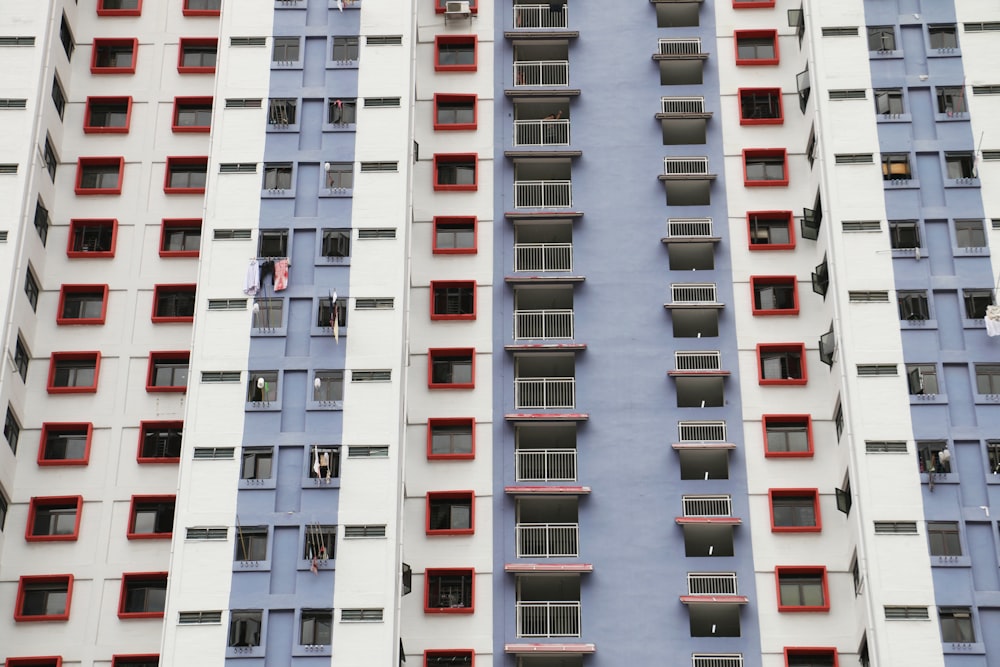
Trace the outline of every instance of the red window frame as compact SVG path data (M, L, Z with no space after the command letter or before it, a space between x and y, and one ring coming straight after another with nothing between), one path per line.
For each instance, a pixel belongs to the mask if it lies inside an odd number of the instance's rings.
M86 99L83 132L87 134L125 134L129 133L133 106L133 100L131 96L110 96L94 97L88 96ZM102 104L119 103L124 101L127 105L126 118L126 123L124 127L113 127L95 126L89 125L92 104Z
M132 495L130 501L129 514L126 537L130 540L137 539L141 540L156 539L166 539L168 540L172 538L172 532L162 533L134 533L136 504L149 503L164 503L169 501L174 503L176 509L176 495L152 495L148 496L138 495Z
M181 37L178 42L178 49L177 72L184 74L192 74L215 73L217 66L187 66L183 65L184 53L185 46L216 46L216 57L218 57L218 38L199 38Z
M170 185L171 173L172 167L186 165L204 165L207 179L208 156L170 156L166 158L164 173L164 185L163 189L165 194L203 194L205 191L205 187L175 187Z
M193 322L193 314L190 316L161 316L157 315L157 308L159 297L161 292L189 292L195 295L197 288L196 284L159 284L154 286L152 305L151 321L158 324L169 323L188 323Z
M61 285L56 320L57 325L101 325L105 324L108 305L109 285L83 285L77 284L75 285ZM66 294L93 293L102 292L102 308L100 316L95 318L67 318L63 316Z
M74 191L76 195L80 196L101 195L120 195L122 191L125 161L123 156L109 156L107 157L84 157L78 158ZM85 168L93 166L114 166L116 164L118 168L118 182L115 187L107 188L85 188L81 187L83 172Z
M808 381L808 375L806 359L806 349L804 343L768 343L756 345L756 355L758 370L758 380L760 385L788 385L797 386L806 385ZM802 378L765 378L763 374L763 366L761 359L761 352L799 352Z
M447 491L427 492L426 497L425 520L425 534L430 535L464 535L475 534L475 492L471 490L459 490L457 491ZM432 502L437 500L469 500L470 514L469 528L449 529L431 529L431 508Z
M200 218L179 219L162 219L161 226L159 244L159 256L164 258L197 257L200 255L200 250L168 250L164 248L167 230L171 228L191 228L197 226L200 230L203 226L203 220Z
M446 0L435 0L436 3L435 8L435 13L442 14L445 12L445 4ZM469 0L470 8L471 12L474 14L478 13L478 0Z
M432 239L432 254L477 254L478 250L478 220L476 216L462 216L450 217L436 216L433 218ZM472 224L473 234L473 246L470 248L442 248L437 245L437 233L440 227L455 226L467 226Z
M435 36L434 45L434 67L435 71L444 72L472 72L477 71L478 65L478 36L474 34L440 34ZM444 65L440 64L440 46L443 44L462 44L466 45L471 44L473 52L473 64L448 64Z
M754 251L793 250L796 246L796 240L794 220L794 215L792 211L748 211L746 215L748 234L748 250ZM787 223L789 235L789 242L782 244L775 244L753 243L753 222L754 218L758 218L777 222L780 220Z
M458 153L454 154L434 154L433 159L433 189L436 191L477 191L478 187L478 168L479 164L478 153ZM442 164L468 164L470 163L474 166L474 183L470 184L443 184L439 182L439 169Z
M175 361L186 360L190 366L190 351L185 350L183 351L151 351L149 355L146 380L146 389L147 393L187 393L187 385L173 385L161 386L153 384L156 364L161 361Z
M139 43L137 38L94 38L92 45L90 68L91 74L134 74L136 70ZM132 56L130 66L124 67L99 67L97 64L97 58L98 50L103 47L118 46L124 46L128 45L132 47Z
M814 456L814 445L811 415L805 414L767 414L762 416L762 425L764 452L765 458L808 458ZM769 451L768 446L767 428L769 424L776 425L782 424L805 425L808 447L807 451L801 452Z
M777 30L738 30L734 31L734 47L736 66L769 66L778 65L780 61L779 40ZM765 58L743 59L739 57L739 41L741 38L752 39L770 38L774 46L774 58Z
M839 667L839 659L836 647L785 647L783 652L784 654L784 663L786 667L789 667L789 658L794 657L803 656L801 657L816 656L833 657L833 667Z
M143 0L138 0L136 9L106 9L103 7L105 0L98 0L97 5L97 14L100 16L140 16L142 11Z
M140 572L138 573L123 573L120 586L119 603L117 613L118 618L123 619L138 619L161 618L164 616L164 612L131 612L125 611L125 607L127 587L130 581L141 581L162 580L166 584L168 577L168 572Z
M765 8L773 8L776 4L775 0L733 0L732 5L734 9Z
M427 460L470 460L475 458L476 444L476 422L474 417L466 418L429 418L427 424ZM437 454L433 452L433 429L440 426L468 426L471 430L471 449L470 453L465 453Z
M475 94L451 94L435 93L433 97L433 129L436 131L454 131L475 130L478 126L478 96ZM438 109L439 103L457 103L460 102L471 102L473 113L473 123L438 123Z
M739 88L737 98L740 115L740 125L781 125L784 121L783 97L781 88L767 87L765 88ZM742 98L744 94L770 94L777 95L779 118L744 118L743 111Z
M78 540L83 507L83 496L47 496L45 497L30 497L28 515L25 530L25 542L55 542L74 541ZM76 507L76 513L73 533L68 535L36 535L32 532L38 508L47 506L62 505L69 505L74 503Z
M820 503L819 490L815 488L799 488L777 489L771 488L768 492L768 496L771 531L777 533L784 532L788 533L817 532L822 532L822 519L820 511ZM790 497L799 498L810 497L813 502L813 508L815 519L815 526L779 526L775 524L774 515L774 498L788 498Z
M743 149L742 154L743 174L745 187L783 187L789 185L789 170L787 150L784 148L756 148L752 149ZM783 166L783 178L775 180L752 180L748 178L747 171L747 163L748 159L764 158L773 158L778 157L782 158Z
M14 622L35 622L58 621L67 621L70 615L74 578L73 574L55 574L53 575L27 576L19 576L18 588L14 610ZM47 615L26 615L22 613L25 593L25 587L34 584L44 584L47 583L66 583L66 604L63 613Z
M118 224L117 219L71 219L69 227L69 236L67 244L67 257L76 259L77 258L85 259L98 258L114 258L117 238ZM107 251L87 251L74 249L74 240L77 232L77 228L83 226L109 226L112 228L111 245L111 249Z
M53 352L50 357L49 371L47 382L47 393L54 394L97 393L101 360L101 351L79 351L77 352ZM78 361L81 360L94 361L94 385L81 387L75 386L57 386L53 385L57 364L61 361Z
M189 8L189 0L184 0L182 12L184 16L220 16L222 10L214 10L192 9Z
M474 614L475 602L475 568L434 568L425 570L424 585L424 614ZM450 575L465 576L470 576L470 605L466 607L430 607L431 577Z
M140 421L136 459L138 464L172 464L179 463L181 457L143 457L143 451L144 441L147 430L171 429L178 429L183 430L184 421L180 420L174 420L170 421Z
M214 99L211 97L175 97L172 111L171 122L172 133L209 133L211 129L211 125L197 126L181 126L177 124L177 116L181 106L186 105L214 105Z
M800 310L799 298L797 286L797 277L785 275L781 276L760 276L750 275L751 305L753 316L771 316L798 315ZM792 287L793 301L793 308L773 309L757 308L756 287L764 285L780 285Z
M463 280L459 281L431 281L430 286L430 319L434 321L471 321L476 319L477 315L478 298L477 291L477 283L473 280ZM438 289L461 288L466 289L471 288L473 301L473 313L449 314L435 313L436 293Z
M426 649L423 654L423 666L427 667L429 657L439 656L444 657L469 657L469 667L475 667L475 653L474 649Z
M128 655L116 655L112 656L111 667L130 667L137 663L141 663L155 661L159 664L159 654L130 654Z
M62 667L62 656L32 656L30 657L11 657L6 659L5 666L8 667Z
M83 466L88 465L93 435L93 424L89 422L46 422L42 424L37 459L37 465L41 467L66 466ZM53 433L68 432L77 432L82 430L86 431L86 441L84 455L79 459L51 459L45 458L45 453L48 436Z
M432 348L428 350L428 388L433 389L473 389L475 385L476 363L476 353L475 348ZM435 360L448 358L457 359L464 359L471 356L471 374L472 382L463 383L435 383L433 375L433 367Z
M826 566L775 566L775 578L778 608L778 613L793 612L828 612L830 608L830 601L827 571ZM781 576L786 575L797 575L820 576L822 584L824 604L806 606L782 604L780 587L781 583Z

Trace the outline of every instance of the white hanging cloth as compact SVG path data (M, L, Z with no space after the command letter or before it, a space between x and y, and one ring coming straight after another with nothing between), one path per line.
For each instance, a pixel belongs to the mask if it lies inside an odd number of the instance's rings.
M987 334L991 337L1000 336L1000 306L995 305L991 305L987 307L984 320Z

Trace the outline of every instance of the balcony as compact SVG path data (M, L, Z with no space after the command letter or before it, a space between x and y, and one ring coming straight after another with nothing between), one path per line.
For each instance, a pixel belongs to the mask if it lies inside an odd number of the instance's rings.
M664 173L658 177L664 184L666 191L667 205L672 206L707 205L711 204L710 190L712 181L716 179L716 174L709 173L708 157L665 157L664 162Z
M563 87L569 85L569 63L565 60L541 60L539 61L515 61L514 66L514 83L516 87Z
M724 596L738 596L737 585L737 578L735 573L688 573L687 578L687 596L709 596L713 597Z
M569 377L532 377L532 378L515 378L515 409L575 409L575 378Z
M565 601L542 601L540 602L516 602L516 609L517 636L542 638L549 637L581 637L581 602Z
M683 509L683 516L676 519L676 523L682 527L684 534L686 557L720 557L733 555L733 528L741 523L740 519L732 516L732 504L731 497L727 495L704 495L682 497Z
M516 544L518 558L531 557L578 557L578 534L579 526L575 523L558 524L532 523L518 523L517 527Z
M703 83L703 73L704 61L708 59L708 54L702 51L702 44L699 38L658 39L657 52L651 57L659 64L661 85L698 85Z
M675 368L671 373L677 375L691 373L714 373L721 372L721 352L717 351L709 351L705 352L697 351L679 351L675 353Z
M571 272L573 268L573 243L516 243L514 247L515 255L514 271L545 272Z
M732 501L730 496L726 495L706 495L704 496L684 496L682 499L684 517L700 518L701 517L732 517Z
M744 667L743 656L740 654L692 654L692 667Z
M574 339L574 310L530 310L528 311L515 311L514 315L515 319L514 336L515 340L536 339Z
M681 596L681 602L688 606L690 621L690 633L692 637L740 637L740 606L748 603L746 596L739 595L736 573L688 573L687 578L687 594Z
M566 146L570 144L570 122L568 118L556 118L550 119L545 118L534 120L515 120L514 125L514 146Z
M674 177L695 178L709 176L708 167L708 157L666 157L664 160L664 175Z
M538 482L575 481L577 477L577 449L518 449L515 453L515 477L517 482Z
M552 181L515 181L514 186L515 208L567 208L572 206L572 182L568 180L554 180Z
M726 421L683 421L678 423L678 439L681 444L722 443L727 443L727 432Z
M719 241L720 237L713 235L713 218L669 218L667 222L667 235L663 240L668 243L675 242L694 242L709 241L714 243Z
M567 4L515 4L513 8L513 25L516 30L547 29L565 29L568 24L568 8ZM553 8L558 8L558 11L553 11Z
M672 303L666 307L697 307L722 308L723 304L718 302L717 288L715 284L703 283L676 283L671 285L671 293Z
M655 118L661 122L663 145L706 144L707 123L713 114L705 111L704 97L661 97L661 112L656 114Z

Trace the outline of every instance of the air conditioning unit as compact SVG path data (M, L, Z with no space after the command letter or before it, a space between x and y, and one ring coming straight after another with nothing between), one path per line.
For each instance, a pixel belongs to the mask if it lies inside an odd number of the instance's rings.
M471 16L470 0L447 0L445 4L445 15L455 17L467 17Z

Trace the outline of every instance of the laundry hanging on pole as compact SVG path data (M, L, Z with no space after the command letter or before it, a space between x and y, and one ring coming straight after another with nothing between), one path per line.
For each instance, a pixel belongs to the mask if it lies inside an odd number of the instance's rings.
M246 272L244 280L243 293L249 296L256 296L260 288L260 265L256 259L251 259Z
M987 334L991 337L1000 336L1000 306L995 305L991 305L986 308L984 320Z
M339 307L337 301L337 292L335 288L330 294L331 304L331 314L330 325L333 330L335 341L339 346Z
M288 285L288 271L290 264L289 259L279 259L274 262L274 289L276 292L285 290Z

